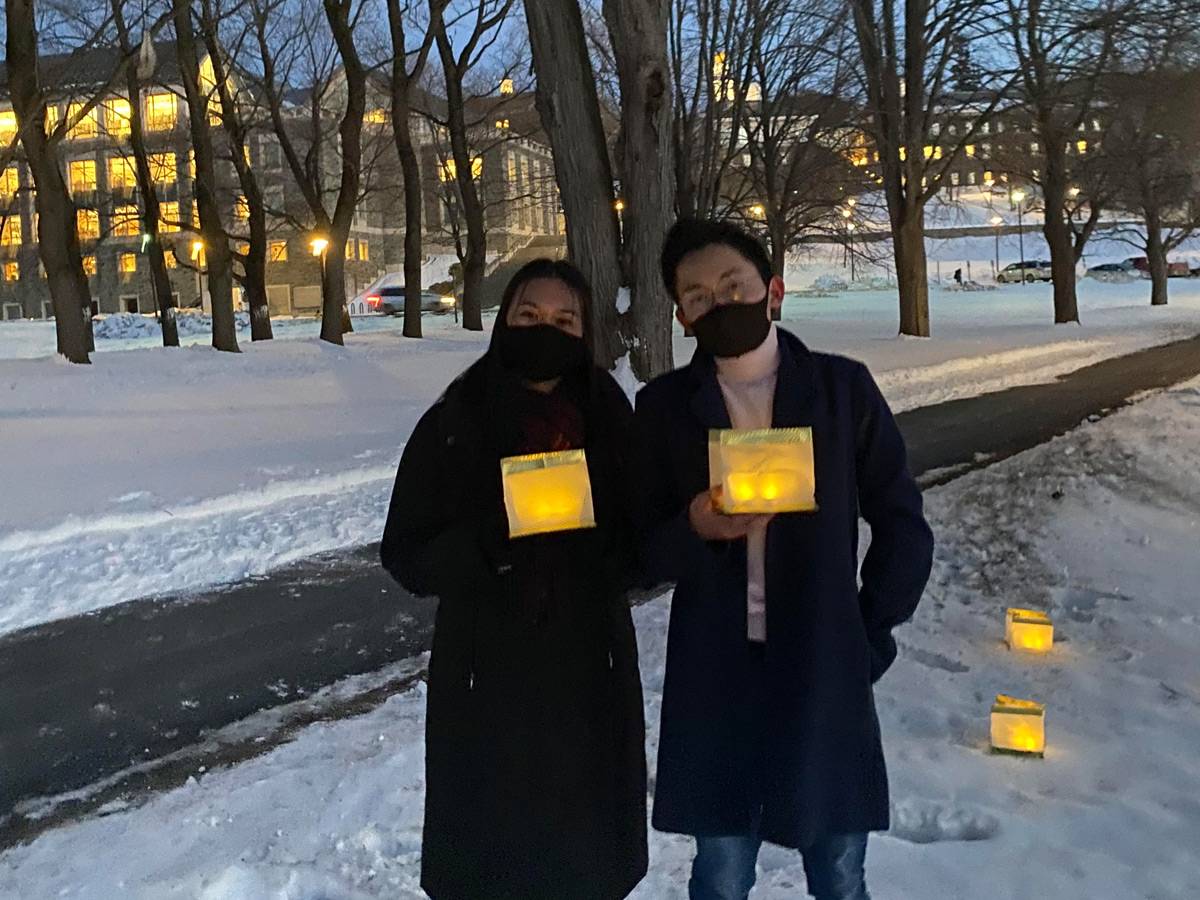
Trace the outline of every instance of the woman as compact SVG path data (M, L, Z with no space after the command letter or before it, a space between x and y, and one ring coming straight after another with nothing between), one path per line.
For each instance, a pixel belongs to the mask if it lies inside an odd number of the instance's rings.
M426 796L421 885L431 898L597 900L626 897L647 871L643 708L634 633L624 590L631 582L634 554L625 493L630 405L612 378L590 362L589 287L580 272L565 261L535 260L518 271L505 291L487 354L456 381L416 425L400 462L381 549L382 564L409 592L439 597L429 672L426 736ZM508 456L568 449L586 450L597 528L509 539L499 460Z

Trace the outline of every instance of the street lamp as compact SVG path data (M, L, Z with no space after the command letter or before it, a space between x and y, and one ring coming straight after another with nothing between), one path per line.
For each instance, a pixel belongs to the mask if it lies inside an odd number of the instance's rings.
M999 243L1000 229L1003 223L1003 219L998 215L994 215L990 220L990 224L995 228L995 252L994 277L998 277L999 269Z
M318 234L313 236L310 242L311 251L313 256L319 257L320 261L322 293L323 298L325 294L326 262L326 252L329 245L328 239L322 235Z
M755 204L750 207L750 212L753 217L760 219L765 217L765 207L761 204Z
M1012 192L1012 198L1017 208L1018 220L1019 253L1022 275L1022 281L1024 281L1024 269L1025 259L1023 249L1023 203L1026 197L1025 191L1018 189Z
M855 269L855 257L854 252L853 237L856 227L856 223L852 222L848 222L846 227L848 232L849 242L850 270L851 283L853 284L856 280Z

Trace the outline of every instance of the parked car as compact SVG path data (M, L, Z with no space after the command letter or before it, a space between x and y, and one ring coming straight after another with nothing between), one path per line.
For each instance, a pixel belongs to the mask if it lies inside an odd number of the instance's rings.
M1167 261L1167 277L1191 277L1193 273L1188 261ZM1150 272L1149 261L1145 256L1126 258L1124 264L1142 274L1143 277L1150 278Z
M1041 260L1026 260L1007 265L997 274L997 282L1002 283L1031 283L1035 281L1052 281L1051 261Z
M1129 282L1139 277L1139 273L1130 266L1123 263L1104 263L1087 268L1086 276L1098 281L1107 282Z
M364 297L368 309L383 315L400 315L404 314L405 298L405 285L386 285ZM456 298L452 295L442 295L429 291L421 291L421 312L446 313L451 312L455 309Z

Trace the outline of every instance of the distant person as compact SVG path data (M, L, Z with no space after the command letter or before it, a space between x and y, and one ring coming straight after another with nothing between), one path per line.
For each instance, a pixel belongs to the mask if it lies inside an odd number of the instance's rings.
M662 274L680 322L693 328L698 346L690 364L650 383L638 394L635 417L639 449L640 530L650 576L675 583L669 629L653 817L656 829L695 836L696 850L689 887L691 900L743 900L755 883L757 857L763 840L802 852L809 894L822 900L868 900L864 869L868 832L890 826L887 780L872 687L897 656L891 630L913 614L930 573L933 539L922 511L922 496L907 467L904 442L885 401L866 367L849 359L811 351L797 337L770 322L770 310L781 302L785 288L759 241L730 223L684 220L672 227L661 255ZM768 516L723 514L710 483L708 448L710 429L812 428L817 510ZM870 546L860 570L857 542L860 514L872 529Z
M380 551L384 567L410 592L439 597L429 669L426 726L426 788L421 884L430 897L481 900L618 900L628 895L647 871L646 780L643 709L634 630L624 590L636 566L626 487L632 410L612 377L592 364L589 288L581 272L565 261L535 260L518 271L506 288L486 355L453 383L416 425L400 461ZM597 527L510 539L502 493L501 458L569 449L585 449Z
M957 285L961 287L963 285L962 268L956 268L953 276L955 281Z

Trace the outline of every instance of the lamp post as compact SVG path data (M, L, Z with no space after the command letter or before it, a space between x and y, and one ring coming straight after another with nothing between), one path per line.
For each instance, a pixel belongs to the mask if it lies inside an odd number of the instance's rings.
M1024 281L1024 266L1025 262L1023 248L1023 203L1026 197L1025 191L1018 189L1012 192L1012 198L1017 207L1018 220L1019 253L1022 270L1022 281Z
M1000 229L1003 223L1003 219L998 215L994 215L990 220L990 224L994 227L995 247L994 278L998 278L1000 268L999 265L1000 260L999 255L999 245Z
M326 253L329 243L328 239L322 235L313 235L310 244L312 255L320 258L322 301L322 310L324 307L324 298L326 274Z
M852 285L856 281L855 268L855 259L853 241L854 232L856 228L856 223L848 221L847 226L849 241L850 269L851 281Z

